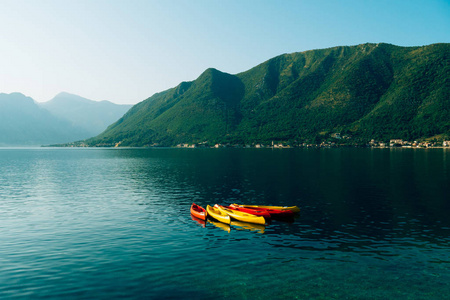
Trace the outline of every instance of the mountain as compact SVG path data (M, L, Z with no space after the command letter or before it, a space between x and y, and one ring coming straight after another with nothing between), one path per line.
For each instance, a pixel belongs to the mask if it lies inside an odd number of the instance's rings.
M19 93L5 94L0 92L0 146L38 146L44 144L69 142L75 139L81 139L89 137L89 133L83 129L74 127L70 122L56 117L46 110L38 105L34 100Z
M133 105L120 105L112 103L108 101L94 101L75 95L63 92L54 97L53 99L40 105L57 117L63 119L70 121L73 126L81 128L87 132L89 137L95 136L104 131L107 127L109 125L121 118Z
M245 72L235 75L227 74L214 69L207 69L197 80L182 83L176 87L156 94L131 108L124 116L97 137L84 141L89 145L113 145L120 142L122 146L173 145L180 143L252 143L276 141L318 141L328 138L334 133L346 134L356 140L403 138L408 139L420 139L440 135L446 137L450 136L449 58L450 44L436 44L420 47L403 47L387 44L364 44L355 46L345 46L281 55L265 62Z

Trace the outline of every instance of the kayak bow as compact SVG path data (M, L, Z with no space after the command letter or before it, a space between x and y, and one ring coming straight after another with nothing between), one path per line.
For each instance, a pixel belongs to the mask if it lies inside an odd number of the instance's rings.
M208 215L216 220L226 224L230 224L231 220L229 215L219 210L218 208L212 207L209 205L207 205L207 211Z
M195 217L202 220L206 220L207 214L206 210L202 207L197 205L194 203L192 203L190 210L191 214Z

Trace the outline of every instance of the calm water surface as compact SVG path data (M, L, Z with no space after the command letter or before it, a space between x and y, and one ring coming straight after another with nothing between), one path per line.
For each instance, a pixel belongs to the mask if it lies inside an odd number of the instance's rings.
M206 299L441 299L450 292L450 149L283 149L7 149L0 149L0 299L101 299L124 298L175 299L183 298ZM238 202L252 204L297 205L302 211L293 222L274 221L265 227L237 224L226 227L211 223L202 224L192 220L188 208L193 201L202 206Z

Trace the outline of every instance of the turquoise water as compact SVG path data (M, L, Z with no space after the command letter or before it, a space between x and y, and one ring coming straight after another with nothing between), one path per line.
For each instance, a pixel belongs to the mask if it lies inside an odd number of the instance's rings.
M116 298L193 299L441 299L450 292L450 151L442 149L185 149L0 149L0 299L111 299ZM293 222L274 221L264 228L239 224L221 228L212 223L202 224L191 219L188 208L193 201L202 206L238 202L253 204L298 205L302 211Z

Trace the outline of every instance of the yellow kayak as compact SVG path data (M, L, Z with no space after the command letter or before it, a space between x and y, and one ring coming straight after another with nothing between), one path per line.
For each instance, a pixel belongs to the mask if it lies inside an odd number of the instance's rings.
M239 221L253 223L260 224L264 225L266 223L264 217L260 216L257 216L243 212L239 211L232 210L216 204L214 208L218 208L221 212L225 213L232 218L235 219Z
M289 206L291 207L283 206L273 206L255 205L251 205L235 204L242 207L255 208L269 209L282 210L289 210L295 213L299 213L300 212L300 208L296 206Z
M226 213L221 211L217 208L207 205L207 210L208 216L209 216L221 222L226 224L230 224L231 222L230 216Z

